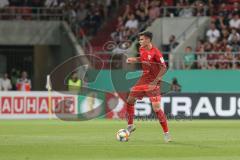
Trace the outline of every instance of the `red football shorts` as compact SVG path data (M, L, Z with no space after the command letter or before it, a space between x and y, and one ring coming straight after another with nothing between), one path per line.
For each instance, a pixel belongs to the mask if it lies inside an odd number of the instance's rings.
M154 86L154 89L150 90L149 89L149 85L143 84L145 85L136 85L133 87L131 89L129 96L131 97L135 97L137 99L142 99L144 97L149 97L152 103L153 102L160 102L161 99L160 88L159 86Z

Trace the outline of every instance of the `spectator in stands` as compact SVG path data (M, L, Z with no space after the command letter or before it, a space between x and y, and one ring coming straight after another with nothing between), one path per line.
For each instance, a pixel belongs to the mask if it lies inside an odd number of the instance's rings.
M192 6L188 5L187 5L179 12L179 16L182 17L192 17L193 15L193 10Z
M240 41L238 37L236 36L235 35L229 44L232 48L232 51L235 52L240 52Z
M235 62L236 69L240 69L240 54L236 54L235 56L236 64Z
M220 33L218 29L216 27L214 23L212 23L210 24L210 28L207 32L206 35L208 39L208 40L210 43L214 43L217 42L220 37Z
M124 20L122 16L120 16L119 15L117 24L116 28L120 28L124 26Z
M195 54L193 52L192 47L189 46L185 48L184 63L183 68L186 69L193 69L195 61Z
M235 66L234 61L235 63L234 57L232 51L232 47L230 46L229 45L226 49L225 55L224 59L225 57L226 67L225 69L230 69L235 68Z
M122 40L119 39L122 39L122 33L124 29L124 21L122 16L120 16L119 15L118 20L116 27L116 30L115 31L111 33L111 37L114 41L118 43L118 42Z
M77 14L75 10L74 9L74 8L71 3L66 3L66 5L64 7L64 11L65 17L66 17L68 22L70 25L75 24L73 22L77 23L76 18Z
M121 33L122 35L120 38L120 42L123 41L128 41L126 40L130 39L130 37L134 34L131 34L132 31L130 29L123 27L123 29Z
M176 41L176 39L175 35L171 35L169 38L169 51L171 51L178 46L179 43Z
M239 1L238 2L234 2L233 7L233 13L237 13L239 16L240 12L240 8Z
M194 9L195 7L194 11L194 15L197 16L206 16L207 9L207 5L203 2L198 0L199 1L195 1L195 3L193 5Z
M108 18L110 15L111 10L112 12L112 6L114 5L112 1L113 0L102 0L97 3L102 6L103 6L102 10L103 8L103 12L104 18Z
M166 51L168 52L171 51L178 46L179 43L176 41L176 39L175 35L171 35L169 38L169 43L166 47Z
M216 69L216 61L213 59L207 59L208 62L207 69L211 70ZM222 63L223 65L223 69L225 66L224 65L226 64ZM223 55L223 59L224 61L224 57Z
M237 31L237 30L233 28L231 32L231 33L228 38L228 42L231 43L233 42L233 39L237 39L237 41L240 41L240 35Z
M45 7L49 8L53 7L57 7L58 5L58 0L46 0L44 6L45 4Z
M219 8L215 10L216 14L217 16L217 14L221 14L225 17L229 17L228 16L230 12L229 12L227 7L226 4L227 3L221 3ZM215 5L217 5L216 3Z
M130 10L132 10L130 5L128 3L125 7L124 14L123 13L123 18L124 20L127 19L128 15L131 14L132 11Z
M6 72L1 80L0 78L0 90L7 91L12 89L12 87L10 79L9 80L8 75Z
M228 40L227 39L223 39L221 42L221 49L220 50L224 52L226 49L228 45Z
M160 1L157 1L155 0L151 2L150 5L148 12L148 14L150 22L154 21L154 20L160 16L160 11L159 4L160 6ZM148 3L145 4L148 6Z
M32 86L31 85L31 81L32 80L28 79L28 75L26 71L23 71L21 76L22 77L18 79L16 85L17 90L20 91L30 91Z
M126 23L125 24L125 29L123 33L122 32L123 36L123 40L129 40L127 39L133 40L135 38L136 34L138 31L138 20L136 19L134 14L130 14L128 17L128 19Z
M128 19L125 25L126 28L130 29L137 30L138 26L138 20L136 19L134 14L130 14L128 17Z
M225 53L223 54L219 54L218 57L217 62L215 64L217 65L213 66L209 65L208 69L227 69L228 67L228 63L229 63L227 59L227 54Z
M96 8L96 9L88 13L86 20L87 24L86 22L86 27L89 28L89 34L93 36L96 35L97 32L100 27L102 22L102 18L100 14L100 12L98 8ZM96 4L92 4L93 7Z
M181 92L181 86L178 82L177 78L175 77L174 77L171 84L170 89L172 92Z
M129 36L130 36L130 30L129 29L124 27L123 25L122 27L118 28L117 29L115 32L113 32L111 36L112 36L113 40L117 43L119 43L123 41L127 41Z
M14 68L13 69L12 67L10 76L11 78L12 88L13 90L17 90L16 86L18 78L20 75L20 71L19 71Z
M213 45L209 42L205 42L204 47L204 51L207 52L211 52L213 48Z
M175 15L178 16L179 16L180 11L181 12L184 7L186 7L186 6L188 2L184 0L179 0L175 2L176 8L174 12Z
M175 1L175 3L176 7L179 7L180 10L181 8L186 6L188 3L188 1L184 0L179 0Z
M143 1L141 1L138 7L138 4L136 7L136 13L135 11L136 19L137 19L139 23L139 27L138 27L140 32L144 30L149 24L148 9L146 5L145 5Z
M149 24L148 17L144 12L136 11L137 19L139 23L139 27L137 28L139 28L139 32L145 31L144 30Z
M76 15L77 21L80 25L81 26L83 27L85 23L84 19L85 20L86 19L88 12L88 11L85 6L85 3L81 3L79 6L79 9L78 7Z
M240 29L240 19L238 13L233 13L233 17L229 22L229 24L231 28Z
M197 55L199 53L204 53L204 41L200 39L200 40L197 41L196 50Z
M135 6L136 11L143 13L147 16L148 12L148 7L149 3L148 5L149 2L147 1L143 2L145 1L140 1L140 3L137 3Z
M227 28L225 28L221 30L221 39L228 39L229 35L229 32Z
M227 25L228 27L229 22L228 18L226 16L225 17L223 13L219 13L218 17L215 24L217 25L215 26L219 29L226 29Z
M139 23L139 27L137 28L139 28L139 32L143 32L147 27L148 26L150 25L150 21L149 20L148 15L143 12L139 12L138 17L139 18L137 18Z
M197 43L196 49L195 52L196 50L197 60L197 68L200 69L206 69L207 65L207 57L205 53L205 47L204 42L203 40L199 40Z
M238 58L239 53L235 53L240 51L240 38L238 20L239 22L239 4L235 2L232 6L232 2L222 1L221 5L212 1L211 3L215 5L214 13L219 16L212 17L212 22L210 25L210 29L206 32L207 42L198 42L196 49L196 53L198 62L197 64L197 68L204 69L204 68L211 69L223 69L238 68L240 67L240 63L237 62L239 57ZM212 24L215 23L215 26ZM206 53L208 54L201 54ZM231 33L228 32L231 31Z
M82 82L80 78L78 77L77 72L73 72L70 79L68 81L68 90L70 91L79 92L81 88L82 84Z

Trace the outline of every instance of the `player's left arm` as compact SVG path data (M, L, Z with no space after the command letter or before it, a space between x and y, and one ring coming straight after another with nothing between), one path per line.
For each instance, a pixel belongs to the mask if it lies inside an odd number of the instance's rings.
M161 80L162 80L163 75L166 73L167 69L167 67L164 60L162 53L158 50L155 55L154 57L155 59L155 63L157 63L159 68L160 68L160 70L154 81L150 84L154 85L158 85L156 84Z

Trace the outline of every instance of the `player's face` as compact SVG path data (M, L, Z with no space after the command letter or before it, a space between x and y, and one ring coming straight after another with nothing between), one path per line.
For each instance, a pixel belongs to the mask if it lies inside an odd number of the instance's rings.
M139 43L141 47L145 47L149 45L150 41L150 39L149 38L144 36L140 36L139 39Z
M72 76L72 79L77 79L77 74L75 72Z

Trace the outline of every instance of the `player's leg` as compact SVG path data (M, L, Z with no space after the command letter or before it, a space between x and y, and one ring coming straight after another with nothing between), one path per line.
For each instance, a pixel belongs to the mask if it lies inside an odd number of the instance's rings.
M130 94L127 99L127 116L126 114L127 118L128 124L127 130L131 133L131 132L135 131L136 128L135 127L133 123L134 117L134 105L136 101L136 98L132 96L130 95L132 94Z
M151 99L152 106L154 111L155 112L158 119L162 127L164 133L168 132L167 118L166 117L164 112L161 108L160 103L160 96L156 96L158 97L153 97L149 98Z
M127 114L128 126L127 128L130 133L134 131L135 131L136 128L135 127L133 123L134 117L134 105L136 101L136 100L140 98L141 99L145 93L143 89L144 89L144 86L140 85L134 85L136 86L132 87L129 95L127 99Z
M155 96L157 97L150 97L150 98L154 112L155 112L161 126L164 133L164 138L165 142L170 142L171 140L171 136L170 138L169 132L167 120L166 116L164 112L161 108L160 102L161 98L160 96Z

